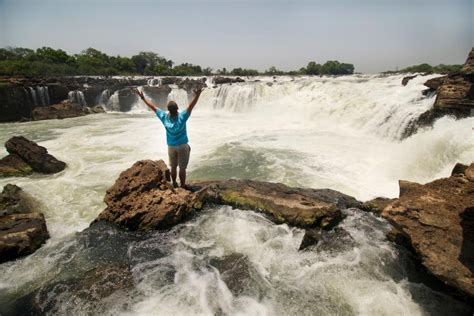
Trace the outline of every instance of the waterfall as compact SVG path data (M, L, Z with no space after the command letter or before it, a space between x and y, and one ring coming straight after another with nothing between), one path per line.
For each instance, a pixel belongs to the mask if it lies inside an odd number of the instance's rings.
M50 105L49 92L48 87L46 86L39 86L37 87L36 88L38 97L41 105L44 106Z
M103 90L98 99L97 105L106 105L108 102L111 96L110 91L108 89L104 89L106 90Z
M111 111L120 111L120 107L118 91L115 91L108 99L105 105L106 110Z
M83 92L79 90L68 91L68 98L70 102L76 103L82 106L83 107L87 106Z
M50 100L48 87L46 86L38 86L34 87L29 87L25 88L26 93L30 96L31 99L34 106L45 106L50 105Z

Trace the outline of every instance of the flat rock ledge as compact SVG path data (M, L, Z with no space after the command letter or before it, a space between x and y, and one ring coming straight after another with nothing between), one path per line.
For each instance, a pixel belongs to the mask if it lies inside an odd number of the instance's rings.
M47 174L51 174L59 172L65 169L66 164L48 153L47 149L21 136L16 136L9 139L5 144L5 146L9 154L1 159L0 160L0 177L19 176L25 176L35 172Z
M406 181L399 181L400 191L399 199L377 199L365 204L372 210L378 212L395 227L391 234L391 238L412 250L430 273L447 285L458 290L460 294L474 299L474 162L470 166L456 165L451 176L447 178L439 179L424 185Z
M320 228L329 229L338 223L342 218L341 210L350 207L357 207L362 204L354 198L335 191L326 189L320 190L297 188L292 188L282 184L245 180L233 180L198 182L192 182L190 191L172 187L169 182L169 170L163 161L144 160L136 162L132 167L121 173L114 185L108 190L104 199L107 206L95 221L106 220L131 230L167 229L181 222L199 210L206 204L223 204L246 210L253 210L264 213L277 223L284 223L303 228Z
M7 184L0 195L0 263L12 260L33 253L49 238L49 234L47 230L45 219L42 213L35 212L33 204L29 197L24 193L22 189L15 185Z

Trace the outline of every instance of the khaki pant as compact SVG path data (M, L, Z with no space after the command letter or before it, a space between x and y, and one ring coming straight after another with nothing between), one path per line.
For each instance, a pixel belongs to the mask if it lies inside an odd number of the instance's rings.
M191 147L187 144L181 144L183 145L173 146L168 146L169 163L171 168L175 168L179 165L180 170L181 169L186 169L189 161Z

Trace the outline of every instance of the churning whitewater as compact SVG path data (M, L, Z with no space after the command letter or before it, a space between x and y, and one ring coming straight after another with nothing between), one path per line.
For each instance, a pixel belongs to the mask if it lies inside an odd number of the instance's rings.
M416 272L406 253L384 239L389 226L384 220L351 209L343 211L348 215L340 226L348 233L336 229L312 251L298 252L303 230L273 223L253 212L222 207L207 209L199 216L166 232L141 233L123 232L107 224L86 228L104 208L103 199L106 189L112 185L120 172L142 159L167 159L165 132L157 118L139 101L128 114L118 112L118 96L103 92L101 102L111 112L72 119L2 124L0 128L0 143L16 135L22 135L36 141L69 167L61 173L50 176L34 175L26 178L0 179L0 186L13 182L37 199L46 219L51 238L40 250L25 258L0 265L0 313L27 311L21 303L31 292L41 309L54 314L192 315L235 315L342 314L411 315L465 313L465 306L427 287L414 278ZM448 175L456 162L469 163L474 160L473 117L460 120L445 117L438 120L433 127L421 130L409 138L402 137L412 121L432 106L435 98L422 96L423 83L436 75L415 77L405 87L400 84L402 76L353 75L335 78L258 77L255 81L221 86L213 88L210 79L188 124L192 156L188 171L190 179L213 179L244 178L284 183L291 186L335 189L364 201L377 196L398 197L398 179L424 182ZM105 265L116 267L129 266L134 286L123 288L102 300L93 293L82 293L64 281ZM174 87L169 96L183 110L188 102L187 92ZM148 83L158 85L161 81L156 77ZM72 93L69 98L80 100L80 95ZM224 272L230 261L236 263Z

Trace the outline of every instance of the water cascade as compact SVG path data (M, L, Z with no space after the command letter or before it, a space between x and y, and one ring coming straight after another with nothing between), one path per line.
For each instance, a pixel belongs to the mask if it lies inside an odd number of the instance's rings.
M79 90L68 91L68 98L71 102L79 104L80 106L85 107L87 106L83 92Z

